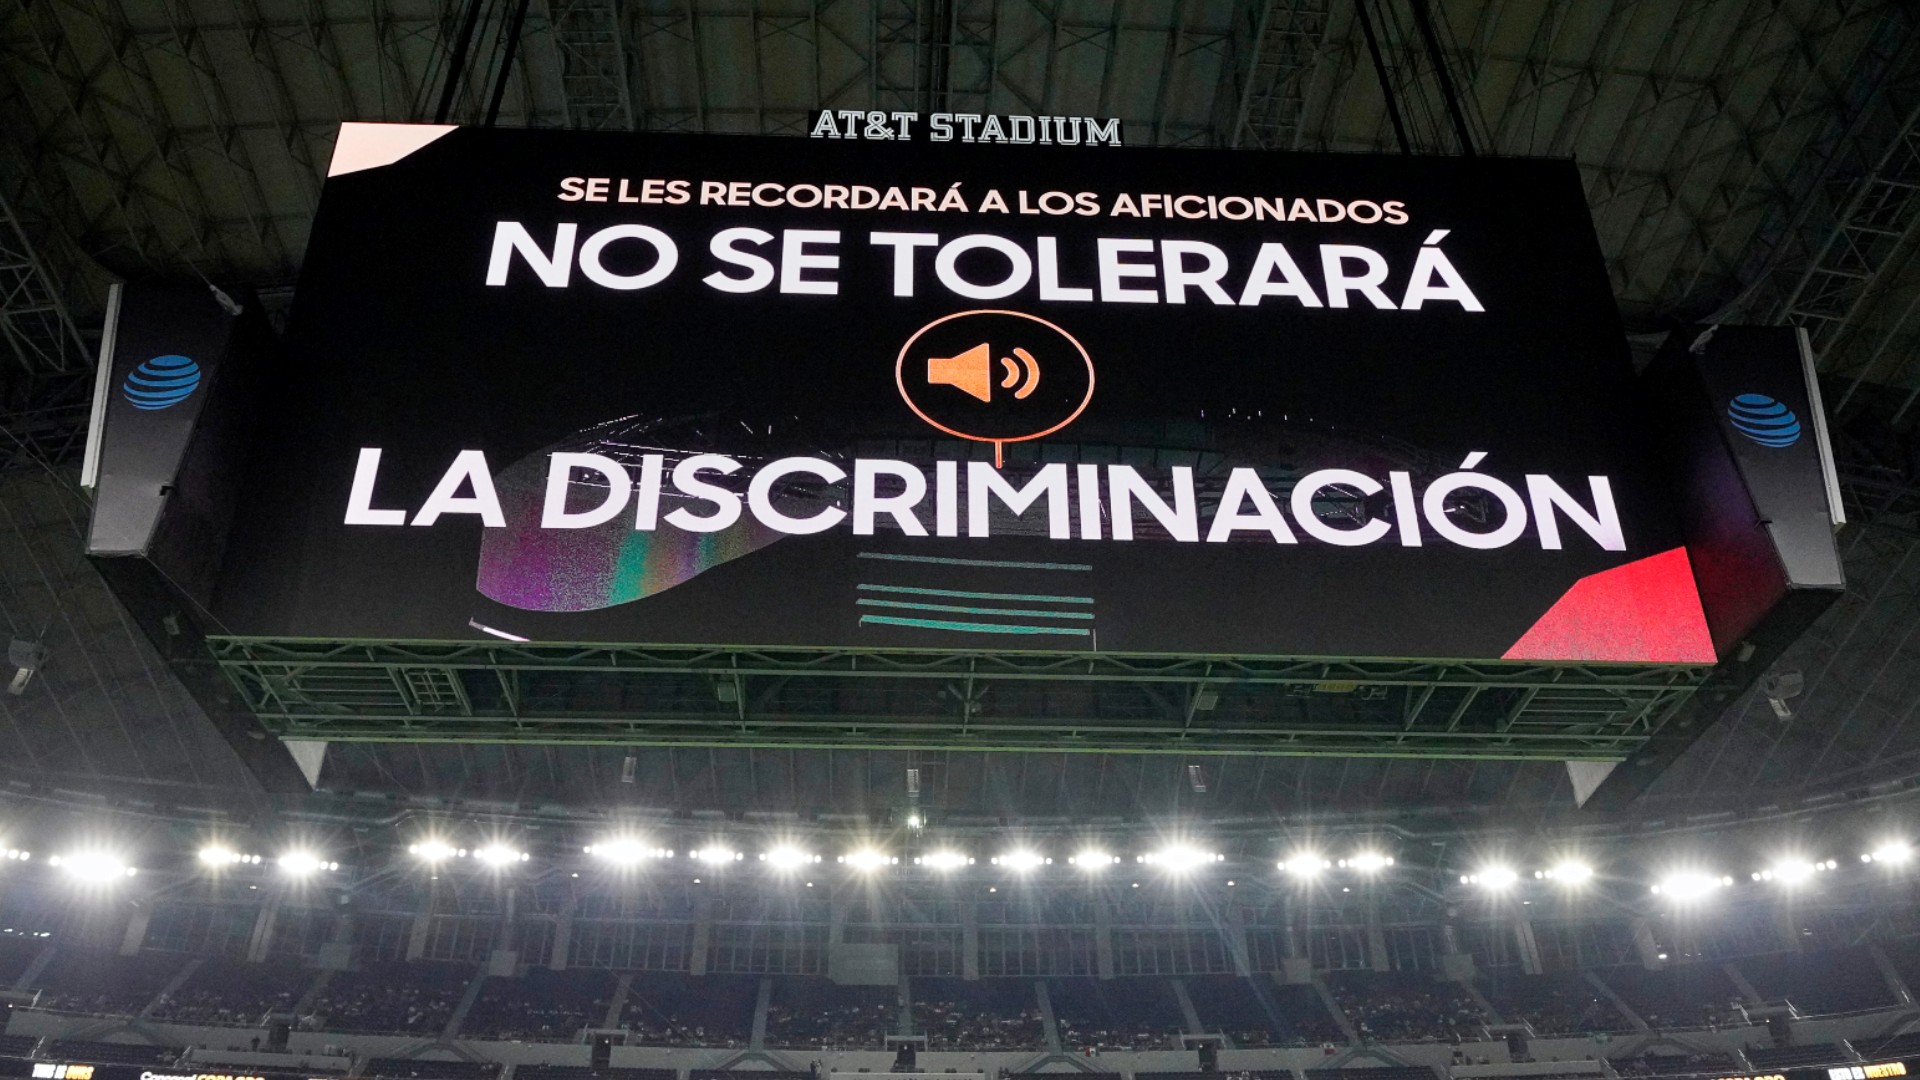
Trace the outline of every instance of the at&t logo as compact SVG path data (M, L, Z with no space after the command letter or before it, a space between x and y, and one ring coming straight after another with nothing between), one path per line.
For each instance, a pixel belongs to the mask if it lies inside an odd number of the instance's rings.
M197 364L186 356L170 354L155 357L142 363L123 382L123 397L136 408L149 411L168 408L185 400L195 391L201 379L201 372Z
M1728 417L1733 427L1750 440L1760 445L1773 448L1783 448L1796 443L1801 434L1801 425L1796 415L1787 405L1764 394L1744 393L1736 396L1728 406Z

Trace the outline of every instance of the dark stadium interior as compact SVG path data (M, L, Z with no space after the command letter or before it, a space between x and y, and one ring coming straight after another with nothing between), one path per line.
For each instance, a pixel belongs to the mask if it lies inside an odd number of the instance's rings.
M0 0L0 972L0 1080L1604 1080L1894 1080L1920 1071L1920 173L1920 6L1883 0ZM753 636L775 609L824 627L845 613L807 608L845 569L798 542L727 567L739 538L688 541L677 626L660 639L593 632L607 580L560 581L552 608L504 602L465 561L420 516L370 542L303 482L335 436L387 423L386 507L403 453L485 445L497 468L575 447L577 414L608 417L594 449L691 461L711 422L772 461L776 425L656 415L646 381L734 402L743 370L807 393L755 407L810 434L839 427L837 378L875 334L906 411L819 460L962 463L967 534L943 518L929 556L862 540L841 563L1113 577L1159 599L1134 631L1232 644L1316 630L1280 587L1382 641L1418 640L1426 618L1476 631L1534 602L1508 552L1434 543L1434 529L1484 540L1497 498L1415 504L1409 479L1480 469L1481 439L1545 432L1556 463L1611 444L1666 486L1618 494L1686 555L1680 590L1713 638L1705 655L1658 652L1694 626L1632 592L1594 594L1589 653L1351 651L1131 648L1095 585L1006 593L861 578L857 644ZM788 183L915 185L949 169L974 208L917 222L891 293L857 301L796 270L753 306L702 308L737 277L657 298L580 247L579 270L608 294L563 289L575 242L535 221L533 246L426 265L465 233L381 214L509 215L501 176L581 173L580 160L650 178L737 163ZM1141 382L1101 355L1102 393L1150 411L1088 419L1074 440L993 442L936 424L909 393L890 325L959 273L931 249L994 229L1043 240L1037 296L1004 293L1152 357ZM1060 186L1167 201L1113 227L1214 251L1233 183L1305 197L1306 216L1273 221L1333 304L1277 308L1230 297L1180 261L1108 264L1078 299L1044 260L1092 243L1080 210L989 214L976 187ZM1317 219L1312 197L1431 199L1437 190L1511 233L1428 223L1380 242L1402 262L1449 252L1488 297L1575 282L1511 317L1567 357L1498 352L1458 300L1388 311L1301 229L1372 244L1364 217ZM1230 559L1156 513L1133 546L1101 533L1099 468L1199 470L1208 515L1232 454L1271 442L1258 492L1335 548L1272 537L1285 558L1229 582L1186 580L1182 557ZM103 453L154 440L115 418L186 401L202 368L145 346L143 317L171 330L217 320L226 364L153 476ZM1112 122L1125 149L874 142L885 125L971 115ZM1075 515L974 528L972 470L1022 478L1077 464ZM1807 399L1783 420L1718 400L1713 365L1744 340L1772 342ZM1212 391L1209 364L1263 364L1300 382L1272 402L1153 415ZM442 383L315 346L393 337L448 335ZM1395 521L1400 544L1459 572L1370 574L1348 527ZM1301 412L1328 388L1385 401L1442 439ZM345 152L345 124L456 125L417 142L384 163ZM159 510L137 551L97 542L115 483ZM1788 423L1820 478L1774 503L1753 452L1797 441ZM1539 555L1610 560L1601 508L1562 546L1528 485ZM528 196L525 213L671 223L621 184L607 207ZM457 578L452 637L341 630L441 616L404 598ZM774 231L843 219L751 194L713 210ZM310 633L235 629L223 616L275 611L284 593L336 620ZM1020 366L940 378L990 410ZM1564 385L1632 388L1631 417L1550 396ZM1401 486L1302 483L1321 453ZM1565 176L1499 204L1467 179ZM1127 301L1121 272L1167 279L1166 306ZM1537 391L1484 433L1448 419ZM952 619L1053 618L1051 638ZM955 556L1042 539L1080 554ZM1298 266L1246 296L1296 302ZM1179 190L1208 191L1208 220L1172 209ZM1795 575L1831 555L1845 585ZM846 493L823 473L809 507Z

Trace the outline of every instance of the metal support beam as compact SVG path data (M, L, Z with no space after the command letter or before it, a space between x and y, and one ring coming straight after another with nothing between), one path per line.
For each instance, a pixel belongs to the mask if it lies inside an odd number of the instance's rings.
M1246 71L1234 73L1242 80L1237 100L1239 104L1227 142L1236 148L1299 149L1303 135L1307 88L1321 54L1329 20L1327 0L1270 0L1261 7Z
M0 192L0 336L28 377L68 375L89 370L93 360L57 289L7 196Z
M718 649L469 644L376 644L217 638L207 644L250 711L282 737L356 741L440 741L719 746L942 747L956 749L1168 753L1332 754L1519 759L1615 759L1634 751L1706 677L1698 668L1114 656L1101 654L975 654L802 649ZM1408 709L1409 695L1422 704L1438 694L1444 707Z
M630 89L621 0L556 0L552 7L551 38L558 48L569 126L587 130L632 130L638 127Z

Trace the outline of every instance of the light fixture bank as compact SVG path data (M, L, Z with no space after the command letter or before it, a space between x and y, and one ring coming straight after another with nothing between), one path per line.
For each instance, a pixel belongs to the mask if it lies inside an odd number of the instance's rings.
M1391 470L1383 481L1351 468L1320 469L1300 477L1286 497L1288 515L1255 468L1232 468L1205 523L1192 468L1178 465L1150 479L1131 466L1052 463L1039 466L1020 483L986 461L961 461L933 461L931 472L914 462L890 459L782 457L753 469L724 454L693 454L668 466L665 454L646 454L627 464L597 453L551 453L539 527L545 531L601 527L627 514L635 530L650 531L665 525L693 533L716 533L737 524L745 513L774 532L805 536L849 525L854 535L872 535L881 528L911 537L960 537L964 505L966 537L989 537L997 513L1044 518L1050 540L1134 540L1137 523L1148 518L1173 541L1219 543L1246 538L1296 545L1301 537L1336 546L1365 546L1396 536L1401 547L1422 547L1428 535L1476 550L1505 547L1530 534L1543 550L1563 549L1562 522L1610 552L1626 548L1609 478L1586 476L1586 503L1547 474L1526 474L1518 486L1476 469L1486 455L1472 453L1458 471L1436 477L1417 493L1412 473ZM376 504L382 448L360 450L344 519L345 525L430 526L446 515L475 515L487 527L506 527L505 515L483 450L461 450L416 512ZM1324 519L1314 508L1323 499L1355 495L1389 494L1394 517ZM1500 523L1482 532L1463 527L1448 508L1470 491L1501 505Z

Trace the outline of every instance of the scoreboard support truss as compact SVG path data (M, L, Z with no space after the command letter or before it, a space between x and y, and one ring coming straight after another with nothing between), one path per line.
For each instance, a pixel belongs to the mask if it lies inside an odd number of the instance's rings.
M318 740L622 745L1309 755L1614 761L1629 756L1695 696L1711 670L1703 667L1440 661L1161 656L1100 653L1037 653L476 643L396 643L209 637L205 643L245 709L279 738Z

